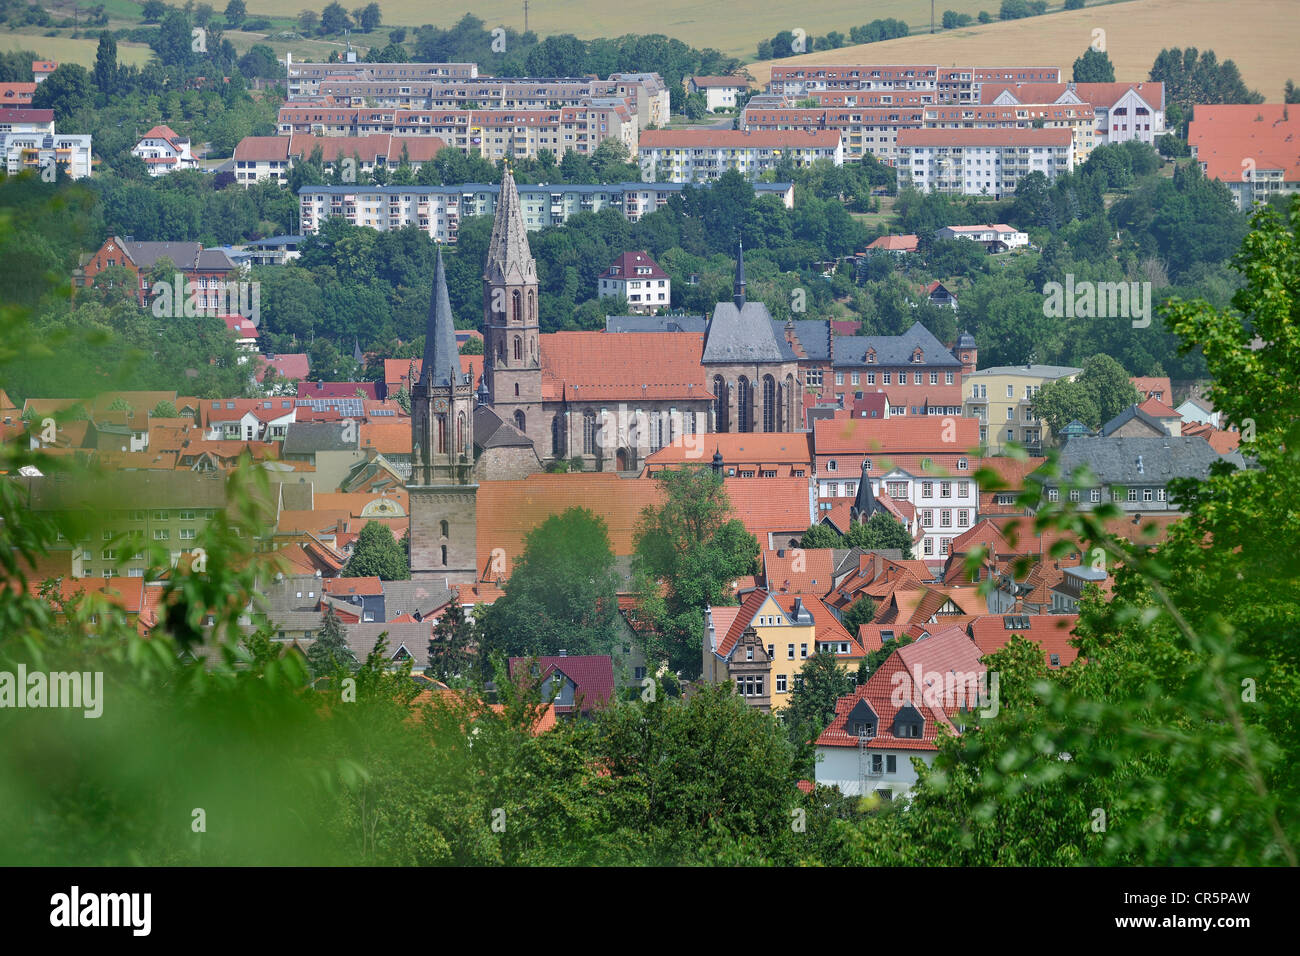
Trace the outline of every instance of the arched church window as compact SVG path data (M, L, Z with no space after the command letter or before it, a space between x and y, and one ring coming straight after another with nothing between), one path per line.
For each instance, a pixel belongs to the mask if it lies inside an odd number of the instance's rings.
M516 324L522 321L522 311L521 307L522 301L521 293L516 289L512 294L512 319Z
M522 360L523 353L522 338L517 335L514 339L514 357L516 361Z
M514 414L514 422L519 431L526 433L526 420L524 412L521 410L517 410Z

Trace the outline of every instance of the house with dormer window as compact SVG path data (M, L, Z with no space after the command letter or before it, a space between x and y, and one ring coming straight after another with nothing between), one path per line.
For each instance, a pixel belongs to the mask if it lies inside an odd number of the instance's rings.
M552 701L558 717L586 716L612 701L614 697L614 681L612 659L607 655L581 655L569 656L563 649L558 655L534 658L512 657L508 661L509 674L513 680L530 680L539 686L543 701Z
M816 741L816 784L837 787L847 796L876 796L887 799L907 797L917 781L916 759L931 766L942 734L960 735L966 721L965 714L987 703L987 681L980 648L961 627L946 627L895 650L861 687L837 701L835 718Z
M667 309L671 304L671 278L644 250L621 254L598 279L598 298L622 296L627 300L630 312L637 314L651 314L662 308Z

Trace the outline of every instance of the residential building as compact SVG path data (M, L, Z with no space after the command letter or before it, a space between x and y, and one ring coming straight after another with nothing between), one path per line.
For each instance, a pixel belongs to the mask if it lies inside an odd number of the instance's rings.
M835 716L816 742L816 784L836 787L846 796L875 796L883 799L906 798L917 782L913 758L931 766L942 734L959 735L964 729L964 714L985 704L989 687L980 649L960 627L947 627L924 639L896 649L863 685L837 702Z
M671 279L645 251L622 253L598 278L598 298L621 297L627 300L630 311L634 313L652 313L660 309L668 309L671 304Z
M1046 498L1049 503L1067 496L1082 510L1091 510L1104 500L1112 502L1122 511L1143 514L1179 513L1179 509L1169 496L1169 481L1182 478L1207 479L1213 463L1223 460L1243 469L1246 465L1238 452L1220 454L1202 437L1177 437L1166 435L1145 437L1072 437L1061 449L1059 463L1060 477L1043 476ZM1091 488L1068 489L1069 478L1080 468L1086 468L1093 481Z
M1032 172L1042 172L1050 181L1074 168L1073 138L1070 129L905 129L898 133L899 186L914 188L922 192L934 191L965 195L984 195L1000 198L1014 194L1019 180Z
M742 77L730 76L692 76L685 79L687 92L691 94L700 93L705 96L706 108L711 112L718 110L730 110L736 107L738 100L749 88L748 81Z
M615 689L612 660L608 655L568 655L564 650L557 655L534 658L515 657L508 659L509 676L518 682L530 679L539 685L543 702L552 700L557 717L587 716L613 702Z
M899 130L921 128L924 110L921 105L907 106L895 105L875 107L859 106L821 106L812 108L783 105L776 107L751 101L743 112L740 125L744 131L775 133L801 132L811 134L832 131L841 135L845 160L859 160L868 155L893 166L898 158L897 139Z
M56 132L52 110L23 107L0 107L0 152L3 156L7 175L14 175L26 171L37 172L48 178L57 171L74 180L90 176L92 169L92 134L60 134Z
M838 166L844 163L843 136L838 130L769 132L738 130L686 129L682 130L650 130L642 134L638 151L644 182L664 181L683 183L715 180L728 170L735 170L751 180L788 159L797 167L806 167L819 160L828 160Z
M290 154L291 138L286 136L248 136L240 140L233 153L234 174L238 184L246 186L259 182L269 180L283 184L287 183L291 165Z
M984 83L978 102L988 105L1005 106L1032 104L1068 104L1079 106L1086 104L1092 106L1096 127L1096 145L1105 145L1134 140L1154 145L1155 138L1165 132L1165 84L1158 82L1132 83L1118 82L1074 83L1029 81L1010 83Z
M1083 370L1072 367L1027 364L1023 366L1005 366L982 369L966 375L963 384L965 414L979 420L979 443L989 455L1005 455L1011 443L1019 444L1031 455L1038 455L1052 439L1051 431L1046 422L1033 414L1031 407L1034 398L1046 383L1060 380L1071 381Z
M189 138L180 136L164 124L151 128L132 149L131 154L144 160L148 168L151 177L158 177L179 169L192 169L197 167L197 161L191 152L191 144Z
M181 277L181 286L173 292L173 305L183 308L191 298L199 309L228 311L239 305L238 296L232 299L227 284L236 277L235 266L221 249L206 249L198 242L139 242L130 237L109 236L100 248L88 258L74 274L73 285L90 288L101 271L114 266L124 267L132 274L138 303L143 307L157 290L151 288L151 273L163 260L170 261L177 271L164 279L174 286L177 272Z
M459 186L303 186L299 192L301 233L315 234L326 217L340 216L352 223L386 231L416 224L436 241L454 244L462 218L496 214L501 187L494 184L466 184ZM525 229L532 232L550 225L561 225L578 212L598 212L604 208L615 208L633 223L643 215L667 205L668 199L682 191L683 183L626 183L603 185L520 186L516 188ZM786 208L792 208L794 191L791 183L755 183L755 194L779 196Z
M23 108L28 108L32 106L32 99L37 85L34 81L30 83L18 82L5 82L0 84L0 109Z
M898 255L906 253L915 253L918 248L919 238L913 234L905 234L894 236L881 236L871 242L867 247L869 251L886 251Z
M863 93L897 97L911 95L922 97L929 103L961 104L980 103L982 89L989 84L1022 82L1055 83L1060 81L1060 69L1056 67L945 67L934 65L863 65L800 64L789 66L772 66L769 92L801 97L825 92L842 94Z
M1289 197L1300 191L1300 154L1295 145L1300 138L1300 116L1290 117L1290 104L1197 104L1188 129L1188 142L1193 157L1207 178L1220 180L1228 186L1239 209L1248 209L1275 196Z
M35 60L32 64L32 70L35 84L39 84L58 68L59 64L55 61Z
M984 225L962 225L946 226L936 230L935 239L963 239L980 243L990 252L1000 252L1029 246L1028 234L1006 224L988 224Z
M366 79L378 81L404 82L409 81L474 79L478 77L478 68L476 63L369 63L344 60L331 63L293 62L291 53L286 60L287 94L291 101L319 95L321 82L337 77Z
M1002 106L972 103L960 106L931 106L923 109L922 126L926 128L951 129L1004 128L1028 129L1033 128L1068 128L1072 131L1075 164L1079 165L1086 161L1097 142L1097 126L1094 111L1090 104L1058 103L1023 103Z

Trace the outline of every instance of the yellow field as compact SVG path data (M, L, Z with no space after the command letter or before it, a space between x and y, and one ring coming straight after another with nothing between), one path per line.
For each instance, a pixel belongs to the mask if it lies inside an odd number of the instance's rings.
M93 38L75 39L64 37L47 37L35 34L0 32L0 50L7 51L29 49L48 59L79 64L89 69L93 67L99 41ZM149 62L153 50L141 44L130 44L118 41L117 56L119 63L143 66Z
M697 48L714 48L733 56L754 58L758 42L785 30L800 28L810 37L838 30L847 36L849 28L877 19L898 18L915 30L929 23L930 5L926 0L877 0L867 5L858 0L819 0L814 4L776 0L770 3L737 2L708 4L693 0L659 0L653 3L594 3L590 0L531 0L527 26L540 36L569 33L585 39L636 34L667 34ZM380 0L384 24L373 36L385 43L388 25L449 27L470 11L489 26L504 25L522 32L524 24L523 0ZM936 24L946 8L974 16L981 9L997 10L999 0L935 0ZM249 14L284 15L286 7L282 0L245 0ZM364 49L372 45L368 36L357 34L353 39ZM1049 6L1060 7L1064 0L1049 0ZM305 4L317 10L323 5Z
M1300 10L1294 0L1132 0L1123 3L917 36L811 54L779 61L783 66L798 63L936 63L942 65L1060 65L1066 80L1074 60L1091 44L1094 29L1104 29L1107 50L1119 80L1145 80L1160 49L1170 47L1213 49L1219 60L1234 59L1247 85L1263 94L1267 102L1281 102L1284 83L1289 78L1300 84ZM752 64L748 70L761 85L769 81L772 61ZM985 8L997 9L991 0Z

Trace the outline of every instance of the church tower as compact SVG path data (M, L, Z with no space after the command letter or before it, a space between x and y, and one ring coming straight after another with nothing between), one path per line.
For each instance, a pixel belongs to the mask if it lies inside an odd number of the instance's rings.
M408 483L410 560L412 578L445 578L455 583L476 580L476 484L473 479L474 456L473 421L475 398L473 378L461 371L442 255L439 249L421 370L411 394L413 461Z
M485 376L493 408L502 420L512 424L531 439L540 455L545 448L545 424L542 420L541 372L536 263L530 252L519 196L508 163L504 170L483 279L484 289Z

